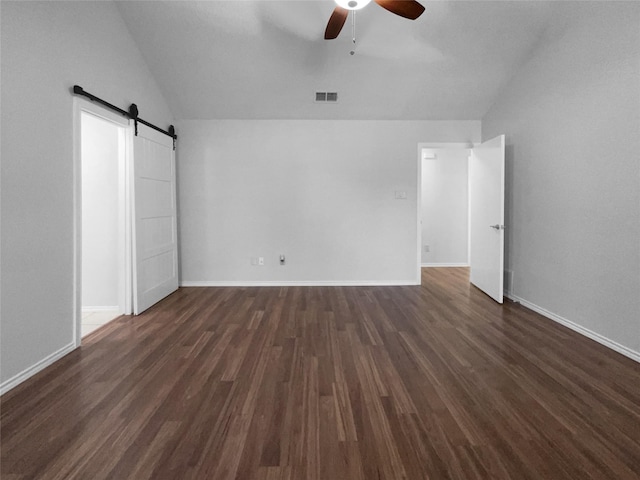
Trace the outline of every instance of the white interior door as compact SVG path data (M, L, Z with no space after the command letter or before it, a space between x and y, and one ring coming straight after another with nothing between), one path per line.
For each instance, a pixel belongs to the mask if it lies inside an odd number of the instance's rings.
M469 170L470 212L470 278L471 282L499 303L503 303L504 229L504 217L505 135L500 135L472 149Z
M134 137L133 184L133 285L134 314L139 314L177 289L178 283L176 196L175 156L173 149L173 138L138 123L138 135Z

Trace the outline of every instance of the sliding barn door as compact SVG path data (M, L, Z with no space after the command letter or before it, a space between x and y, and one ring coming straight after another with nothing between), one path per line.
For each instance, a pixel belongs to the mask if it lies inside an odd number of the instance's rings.
M472 149L469 168L470 208L470 281L479 288L499 303L503 303L504 226L505 170L505 136L501 135Z
M134 314L139 314L177 289L178 284L177 230L175 157L173 149L173 138L138 123L138 135L134 137L133 180L133 254Z

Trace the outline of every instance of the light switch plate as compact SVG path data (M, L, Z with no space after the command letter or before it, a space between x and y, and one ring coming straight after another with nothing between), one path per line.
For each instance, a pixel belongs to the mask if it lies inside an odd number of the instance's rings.
M403 199L401 200L407 199L407 195L406 191L395 191L395 199Z

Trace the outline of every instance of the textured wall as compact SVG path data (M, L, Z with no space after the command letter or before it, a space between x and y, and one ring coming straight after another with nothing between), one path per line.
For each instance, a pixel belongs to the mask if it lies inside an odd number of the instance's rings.
M507 134L507 249L506 268L513 272L513 294L636 352L640 352L640 117L640 2L562 2L553 23L530 60L512 80L482 122L483 140L502 133Z
M480 122L378 121L255 121L181 121L178 125L181 133L178 160L179 223L183 282L242 282L415 283L419 261L417 243L418 142L471 142L479 140ZM250 257L265 256L265 267L251 266ZM406 191L407 200L395 200L395 191ZM279 254L288 256L285 268L278 264Z
M2 324L0 380L2 384L59 351L73 344L74 300L74 245L73 100L70 90L75 83L121 107L136 102L144 119L166 126L171 120L171 114L113 2L15 2L1 1L1 78L2 126L1 139L2 171L1 206L2 210L1 293Z

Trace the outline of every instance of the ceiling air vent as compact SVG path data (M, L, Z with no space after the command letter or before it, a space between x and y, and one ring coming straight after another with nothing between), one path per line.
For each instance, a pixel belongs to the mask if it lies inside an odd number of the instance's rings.
M315 92L315 102L321 102L336 103L338 100L338 93L336 92Z

